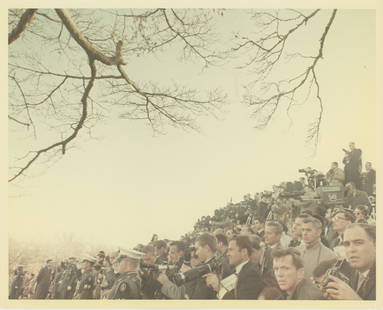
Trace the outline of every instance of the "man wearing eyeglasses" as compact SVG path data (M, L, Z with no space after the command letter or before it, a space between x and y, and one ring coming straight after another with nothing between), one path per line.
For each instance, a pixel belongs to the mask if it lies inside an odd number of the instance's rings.
M336 233L337 233L335 237L331 240L329 240L329 246L332 250L333 249L338 246L342 245L343 239L343 233L347 226L354 222L355 221L355 217L354 216L351 212L345 210L339 209L335 214L333 220L332 226Z

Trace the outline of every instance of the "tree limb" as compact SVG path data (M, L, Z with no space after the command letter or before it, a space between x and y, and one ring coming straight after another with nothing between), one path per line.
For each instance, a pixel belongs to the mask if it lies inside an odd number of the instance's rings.
M118 43L116 50L116 55L111 57L105 55L94 47L89 41L83 34L77 26L75 25L66 9L56 9L56 12L71 35L74 39L86 52L90 57L95 59L107 65L115 65L124 64L123 60L122 60L119 48L120 45Z
M38 9L27 9L22 15L16 27L9 33L8 38L8 45L9 45L19 38L19 37L24 30L25 30L32 20L37 10Z
M59 142L53 144L45 148L38 150L35 155L29 160L25 166L20 169L18 173L16 173L13 177L8 180L8 182L11 182L21 175L43 154L55 148L62 147L62 153L65 154L66 147L68 143L72 141L78 134L82 127L83 127L88 114L88 97L92 88L94 85L96 74L96 69L95 62L93 58L89 57L89 64L91 71L91 79L89 80L81 99L82 109L81 116L76 126L73 130L73 133L63 140Z

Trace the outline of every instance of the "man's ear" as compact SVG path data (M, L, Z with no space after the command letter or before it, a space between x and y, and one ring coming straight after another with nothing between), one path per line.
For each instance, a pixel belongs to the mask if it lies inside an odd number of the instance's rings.
M304 278L304 268L299 268L297 271L297 277L299 280L303 280Z

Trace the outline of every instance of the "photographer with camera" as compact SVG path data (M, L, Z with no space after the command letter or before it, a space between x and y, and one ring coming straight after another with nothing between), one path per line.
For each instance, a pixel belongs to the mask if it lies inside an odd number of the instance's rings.
M170 280L167 276L163 274L157 279L162 285L161 291L165 293L168 297L172 292L172 299L214 299L216 298L214 290L209 286L207 286L204 275L210 272L218 272L223 263L216 258L217 246L217 242L215 237L207 232L198 237L195 243L195 253L201 261L200 265L194 268L188 268L187 266L183 265L180 273L176 274L174 278ZM175 284L181 288L175 289Z
M160 283L159 290L162 296L173 299L174 295L179 295L167 291L167 286L164 287L164 284L174 277L174 275L180 272L181 268L184 263L184 259L186 248L184 242L180 241L174 241L170 243L169 248L167 269L163 270L160 270L160 273L156 275L157 284ZM166 265L163 266L166 267ZM162 289L161 287L162 284Z
M167 263L168 255L168 250L166 242L163 240L156 240L158 241L154 241L153 244L155 252L154 251L156 258L155 264L165 264Z
M264 286L260 273L254 264L249 260L252 253L252 244L249 237L245 235L240 235L235 237L229 242L228 253L229 263L235 267L234 274L231 275L220 281L217 275L213 273L210 273L205 276L207 284L213 288L217 292L220 299L257 299Z
M187 299L193 288L196 280L189 281L183 284L179 285L172 282L165 273L161 273L157 278L157 280L161 286L161 293L168 298L173 299ZM182 273L191 270L195 268L201 264L200 260L196 254L195 248L187 248L185 251L184 262L179 271Z
M345 247L347 260L351 267L355 269L355 277L351 281L351 285L334 276L329 277L330 282L326 285L326 295L328 299L347 300L376 300L376 227L373 225L355 223L348 226L344 232L344 239L343 243Z

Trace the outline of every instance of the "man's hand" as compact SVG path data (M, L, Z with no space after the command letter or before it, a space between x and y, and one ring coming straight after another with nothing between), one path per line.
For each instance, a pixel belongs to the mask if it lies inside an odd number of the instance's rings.
M160 273L157 279L158 282L162 284L160 285L162 285L169 280L166 274L164 273Z
M205 278L207 286L208 286L212 287L214 291L218 292L219 290L219 285L220 287L218 276L214 273L209 273L203 276Z
M327 285L325 289L325 296L327 299L346 300L361 300L361 298L348 284L341 280L333 276L329 276L330 281Z

